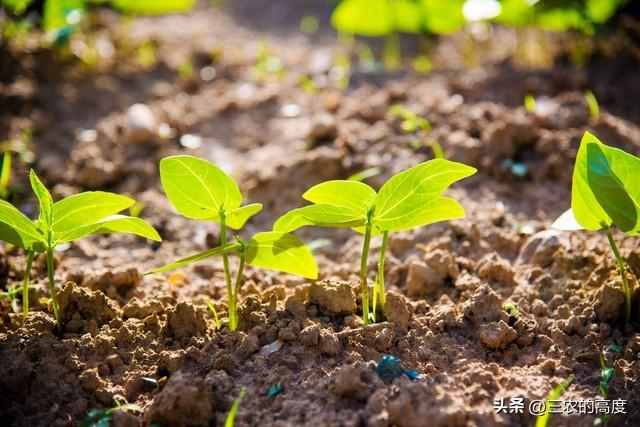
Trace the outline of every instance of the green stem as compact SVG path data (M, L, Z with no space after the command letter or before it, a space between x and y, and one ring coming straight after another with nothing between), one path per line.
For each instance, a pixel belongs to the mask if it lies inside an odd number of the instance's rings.
M27 254L27 261L23 281L23 296L22 294L23 316L22 323L24 324L28 315L29 307L29 292L30 276L34 254L34 250L29 250Z
M364 324L366 325L370 323L369 314L369 291L367 281L367 264L371 235L371 224L367 223L365 227L365 234L361 258L360 275L360 283L362 298L363 320Z
M383 233L378 264L378 278L377 282L378 288L377 292L379 295L379 299L382 309L383 313L386 302L385 282L384 271L384 266L386 254L388 243L389 235L388 231L383 232Z
M606 232L608 240L617 262L618 267L622 282L622 290L624 294L625 300L625 322L629 322L631 313L631 296L630 289L628 281L626 274L626 270L624 261L621 255L617 245L614 239L610 228L606 228Z
M47 256L47 266L49 285L49 289L51 296L52 303L54 311L54 315L59 332L62 332L62 325L59 306L58 303L56 286L55 285L55 272L53 252L53 248L49 247L46 252Z
M230 325L230 330L236 330L238 326L239 321L238 314L238 308L239 296L240 288L242 284L242 279L245 263L245 253L243 248L240 253L240 260L236 275L235 283L235 287L232 298L233 302L233 307L232 309L234 313L235 323L232 328Z
M229 325L230 329L235 330L235 327L231 329L233 325L237 325L237 319L235 318L236 310L232 310L232 306L234 306L233 297L233 292L231 278L229 259L228 254L226 253L222 255L227 295L229 316ZM227 237L226 216L222 208L219 215L220 221L220 241L221 245L225 245L227 242Z

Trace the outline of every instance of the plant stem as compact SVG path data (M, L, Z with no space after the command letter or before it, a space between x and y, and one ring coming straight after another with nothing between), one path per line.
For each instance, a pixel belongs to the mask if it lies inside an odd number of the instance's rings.
M58 303L56 286L55 285L55 276L54 265L53 248L49 247L46 252L47 254L47 267L49 284L49 288L51 296L56 322L59 332L62 332L62 325L59 306Z
M384 271L384 267L386 252L388 244L389 235L388 231L383 232L383 233L378 264L377 295L381 306L382 313L384 311L386 300L385 284Z
M233 292L232 285L228 253L224 253L222 256L223 260L223 266L224 270L228 304L229 318L229 326L231 330L235 330L235 325L237 325L237 320L235 317L237 311L231 308L235 305L233 301ZM227 237L226 216L222 208L219 215L220 221L220 244L224 246L227 242Z
M245 264L245 254L244 249L240 252L240 260L238 268L236 274L235 284L235 288L233 292L232 301L232 308L234 315L235 322L233 326L229 323L231 331L233 331L237 329L239 321L238 314L238 308L239 294L240 288L242 284L242 280L243 272Z
M22 297L23 313L22 323L24 324L28 315L29 307L29 292L30 276L32 264L34 256L34 251L30 249L27 253L27 261L23 281L23 293Z
M624 294L625 300L625 322L629 322L631 313L631 296L630 289L628 281L626 274L626 270L624 262L617 245L614 239L610 228L606 228L606 232L608 240L617 262L618 267L622 282L622 290Z
M362 298L363 319L364 325L370 324L369 313L369 292L367 280L367 264L371 235L371 224L367 223L365 227L365 234L361 258L360 275L360 283Z

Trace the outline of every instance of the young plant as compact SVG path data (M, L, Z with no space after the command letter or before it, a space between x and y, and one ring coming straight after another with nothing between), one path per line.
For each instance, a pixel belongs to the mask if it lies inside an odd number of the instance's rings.
M27 252L27 263L23 285L23 312L25 319L28 312L28 289L31 264L36 253L46 253L48 277L51 300L58 329L62 330L61 317L57 297L54 273L54 250L60 244L74 241L92 234L106 234L118 232L133 234L159 241L160 237L154 228L142 219L116 214L136 203L131 199L125 196L104 192L86 192L73 195L54 203L49 192L33 170L30 170L30 182L39 204L39 218L35 221L30 220L16 208L7 202L0 200L0 240L22 248Z
M235 423L235 418L240 405L245 395L246 391L246 387L242 387L238 395L234 401L225 421L225 427L234 427Z
M455 200L441 195L452 183L475 174L476 168L442 159L435 159L417 165L390 178L377 192L369 186L361 182L347 180L333 180L316 185L303 194L303 198L314 204L290 211L277 220L273 229L282 232L291 232L303 226L350 228L364 236L360 268L360 284L362 297L363 321L367 324L374 322L378 303L384 308L386 297L384 286L384 260L390 233L423 226L440 221L464 217L464 210ZM378 274L373 292L373 310L370 314L369 291L367 281L367 263L371 237L382 235L382 243L378 265Z
M565 391L570 385L574 379L574 375L571 375L567 378L555 388L552 391L549 395L545 403L545 409L544 413L537 418L536 422L535 427L547 427L552 415L551 408L551 401L557 401L563 395Z
M605 145L591 133L586 132L581 141L576 160L573 175L571 209L565 212L552 224L552 228L563 230L575 230L604 231L616 260L621 280L621 286L625 299L625 321L629 322L631 314L631 292L625 262L621 255L612 233L614 226L627 235L636 236L640 235L640 159L619 149Z
M429 133L431 129L431 124L427 119L419 116L414 112L409 110L403 106L396 103L389 108L388 113L392 116L402 119L400 125L402 130L407 134L412 136L411 145L414 150L417 150L423 146L421 136ZM432 138L429 141L428 145L432 148L435 158L444 158L444 154L441 146Z
M146 273L153 274L167 271L218 255L222 255L228 304L228 323L230 331L236 330L238 325L238 315L237 310L239 293L245 264L281 271L315 279L317 275L317 266L310 251L299 239L292 235L282 232L265 232L256 234L248 241L244 241L237 237L233 243L228 240L228 228L239 230L244 226L247 220L262 209L262 205L258 203L242 206L242 196L236 182L216 166L197 157L181 155L162 159L160 163L160 175L163 188L168 198L178 213L188 218L220 223L220 246L199 253ZM236 253L239 257L239 263L233 287L229 262L229 253Z

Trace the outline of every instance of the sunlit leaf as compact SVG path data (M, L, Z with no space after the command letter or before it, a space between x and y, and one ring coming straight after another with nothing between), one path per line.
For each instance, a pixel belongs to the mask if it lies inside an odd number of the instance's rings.
M447 197L440 196L434 199L429 196L425 201L418 197L409 200L402 205L405 207L401 215L394 218L384 219L378 219L375 223L377 227L383 231L398 231L407 230L423 226L442 221L461 218L465 216L464 210L457 201Z
M360 213L350 208L325 204L319 204L302 207L288 212L277 220L273 227L274 231L290 232L302 227L311 225L323 227L329 227L350 228L364 225L365 219Z
M557 218L551 226L551 228L564 231L572 231L581 230L585 229L577 222L572 209L567 209L561 216Z
M32 169L29 174L31 186L36 197L39 203L39 220L43 227L51 230L53 222L53 200L50 193L38 177L34 170Z
M624 232L630 235L640 234L640 159L619 149L607 146L601 142L593 135L587 132L583 138L578 152L573 176L572 195L572 209L578 223L588 230L597 230L614 225Z
M359 214L366 219L367 213L374 201L376 196L375 190L369 186L361 182L346 180L334 180L321 183L311 188L304 193L302 197L306 200L316 204L325 204L345 207Z
M221 209L230 213L241 206L242 196L235 181L214 165L204 160L191 156L182 155L162 159L160 163L160 174L163 188L174 208L185 217L196 219L218 221Z
M33 222L16 208L4 200L0 200L0 240L10 243L16 246L28 249L36 242L44 242L44 235L36 227Z
M121 215L112 215L95 223L80 227L61 233L54 234L55 244L72 241L89 235L96 234L125 233L132 234L150 239L156 241L162 240L156 230L148 223L140 218Z
M262 210L262 204L258 203L254 203L252 204L246 205L236 209L227 214L226 221L227 226L233 229L241 229L250 218Z
M64 28L77 25L84 12L84 0L45 0L43 10L43 27L46 32L58 31Z
M53 228L56 233L61 234L76 228L92 224L106 217L116 214L133 205L135 201L128 197L112 193L99 191L93 192L84 192L69 196L53 204Z
M247 245L246 252L246 262L251 265L269 269L298 275L312 279L316 279L318 275L317 265L311 252L305 244L294 235L281 232L273 231L271 232L265 232L256 234Z
M390 34L394 29L392 19L392 14L389 0L344 0L338 4L331 17L331 23L340 33L355 34L366 36L384 36Z
M425 204L441 195L452 183L472 175L476 172L475 168L462 164L443 159L434 159L411 168L394 176L387 181L380 190L375 202L375 208L374 223L384 230L388 227L396 228L400 226L400 220L407 219L406 214L407 210L416 210L416 201Z
M195 0L110 0L113 7L120 10L125 13L132 14L161 14L170 13L187 12L191 10L195 4Z

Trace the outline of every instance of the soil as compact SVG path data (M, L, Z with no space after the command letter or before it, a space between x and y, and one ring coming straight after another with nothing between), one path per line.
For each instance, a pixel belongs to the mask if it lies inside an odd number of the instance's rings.
M91 409L112 408L115 396L142 407L142 411L116 411L111 425L221 426L241 388L247 388L235 425L448 426L523 426L535 423L532 414L495 413L494 398L543 399L571 373L576 377L563 398L598 400L602 349L618 344L623 350L605 354L606 365L615 369L609 392L611 398L627 400L626 413L611 417L608 426L640 425L640 323L622 324L623 301L617 270L604 236L592 233L562 233L549 230L550 223L569 206L572 167L581 136L587 128L609 144L640 154L640 87L637 46L611 53L597 45L589 62L581 67L556 57L551 68L519 64L517 47L504 42L515 35L500 28L486 42L451 36L434 43L434 71L425 76L414 72L371 73L356 69L346 90L339 89L331 67L339 49L326 21L330 10L324 3L238 1L219 9L201 4L193 14L127 20L102 10L71 45L71 52L54 53L31 46L0 46L0 139L18 138L30 128L36 168L57 198L86 189L104 189L130 195L144 204L142 215L164 236L161 245L122 235L85 239L61 249L56 258L64 332L56 335L51 312L37 299L48 295L43 259L34 262L33 311L23 327L6 300L0 300L0 426L76 426ZM222 263L214 258L180 270L184 277L142 276L142 272L218 243L217 225L186 220L174 212L160 189L157 168L159 158L178 153L196 154L221 166L238 180L248 202L262 202L266 208L247 225L243 235L268 229L281 214L304 203L299 195L314 184L378 166L382 173L367 181L376 188L391 175L433 156L427 147L416 150L386 109L397 102L430 119L431 137L441 144L448 158L477 166L479 173L448 191L465 207L468 217L391 236L387 264L387 322L363 328L356 280L362 238L347 230L305 229L298 234L304 239L330 238L332 242L316 251L322 279L316 283L250 267L242 291L240 331L217 330L205 303L210 300L225 313ZM640 251L637 239L615 235L631 270L634 308L639 304ZM256 50L262 35L287 72L283 77L256 75ZM24 273L24 254L7 248L0 267L1 286L19 285ZM404 375L387 382L374 372L376 362L389 353L420 375L415 381ZM36 208L25 187L27 164L18 165L14 201L31 216ZM299 33L299 18L312 11L320 17L320 31L311 37ZM592 426L596 415L554 416L552 425ZM473 64L447 50L453 45L488 52ZM591 88L600 102L601 116L592 119L582 93ZM303 73L324 84L316 95L305 92L297 83ZM77 59L89 46L97 46L104 56L92 66ZM141 65L139 45L155 45L156 64ZM545 99L534 114L520 106L527 92ZM563 37L547 35L538 47L556 49ZM196 72L182 79L176 70L190 59ZM374 238L369 271L373 280L379 244ZM524 174L513 174L508 161L524 164ZM519 315L509 316L502 305L514 303ZM638 28L627 22L617 40ZM272 397L267 390L279 382L284 390ZM202 142L197 148L184 148L179 141Z

